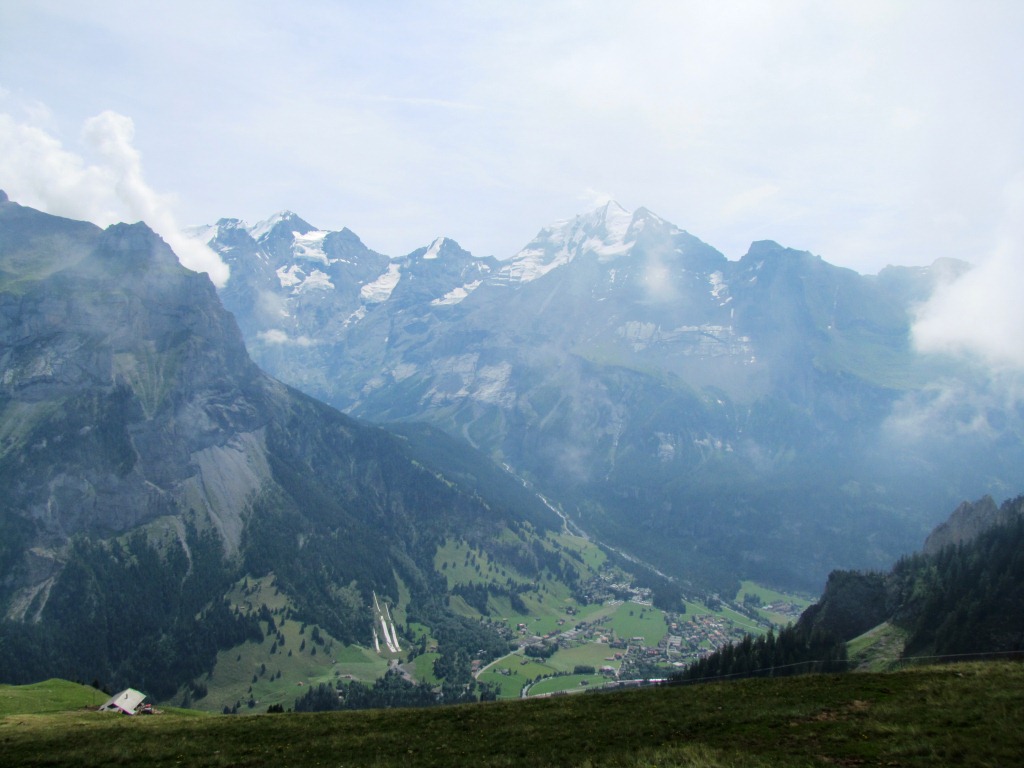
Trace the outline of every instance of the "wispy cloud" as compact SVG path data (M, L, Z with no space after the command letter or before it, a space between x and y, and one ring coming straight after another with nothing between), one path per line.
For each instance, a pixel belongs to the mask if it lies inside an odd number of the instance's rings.
M926 386L897 403L887 423L887 437L917 441L955 440L967 436L991 437L1001 433L1012 433L1024 427L1024 334L1024 268L1024 174L1019 175L1004 189L1000 228L991 251L978 259L978 263L967 271L951 270L927 302L918 308L912 330L913 345L920 353L945 358L953 364Z
M180 194L175 209L187 223L210 223L224 215L256 220L285 207L326 228L351 227L372 248L393 255L407 253L443 232L476 253L510 256L544 224L580 213L580 190L607 190L629 207L646 206L736 259L756 239L772 239L865 272L952 255L975 262L995 224L999 188L1024 165L1024 47L1020 43L1024 4L1011 0L969 4L952 0L860 0L856 2L649 0L626 4L605 0L512 4L467 2L371 3L307 0L285 15L272 3L180 1L163 6L96 0L89 3L13 3L0 28L0 84L10 93L50 105L58 121L81 120L110 105L135 119L151 185Z
M929 301L919 309L913 331L914 343L920 351L951 355L971 360L994 372L1015 371L1024 372L1024 224L1024 172L1015 178L1005 189L1002 222L994 247L974 268L938 288Z
M186 268L207 273L217 286L225 284L229 276L228 267L205 245L183 235L172 210L171 200L152 189L145 181L140 153L134 146L134 124L130 118L109 110L87 120L82 129L83 143L97 156L97 162L89 163L80 155L65 149L59 140L43 129L29 123L18 123L9 115L0 113L0 184L13 200L58 215L91 221L101 226L121 221L144 221L167 241ZM33 114L48 116L45 110L35 109Z
M313 339L305 335L301 335L293 337L283 330L277 329L272 329L265 331L260 331L257 335L257 339L262 342L269 345L276 345L306 347L314 346L318 343Z

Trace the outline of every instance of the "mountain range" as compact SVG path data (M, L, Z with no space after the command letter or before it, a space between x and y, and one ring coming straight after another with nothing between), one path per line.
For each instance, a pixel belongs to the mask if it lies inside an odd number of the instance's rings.
M341 675L341 663L372 680L390 669L385 694L416 697L398 663L417 664L417 680L435 680L445 701L495 695L471 675L470 658L484 664L509 652L512 628L544 619L553 634L599 591L686 613L685 595L735 594L740 577L782 586L807 586L835 567L887 566L971 488L1020 484L1019 414L989 413L989 432L934 431L914 440L892 426L916 407L941 401L934 382L965 374L954 362L917 355L908 340L912 307L929 296L940 276L969 268L959 262L862 276L770 242L758 243L737 263L645 210L629 213L613 205L546 229L513 259L476 258L445 237L400 259L374 253L349 231L321 232L290 213L251 228L234 219L195 231L230 263L233 277L219 295L207 276L190 272L144 223L99 227L22 207L0 193L0 668L9 682L57 676L145 688L156 698L192 702L214 685L255 705L254 686L283 688L280 665L303 676ZM973 506L936 531L930 546L944 551L982 525ZM626 564L645 589L632 587L615 563ZM987 520L1003 514L982 504Z
M234 318L224 310L209 278L183 268L170 248L143 223L100 228L22 207L1 195L0 200L0 603L0 663L6 680L17 682L54 676L138 685L157 698L169 697L190 681L212 675L224 650L278 638L313 625L322 650L324 641L373 649L373 632L383 609L393 645L413 643L413 621L443 656L478 649L485 659L508 648L496 632L448 608L449 584L434 562L441 547L461 547L501 564L504 593L528 595L557 573L571 587L574 562L556 540L563 521L517 480L443 435L422 427L398 436L349 417L267 376L250 360ZM275 621L266 600L251 598L255 583L274 593Z
M733 262L696 237L643 208L630 212L613 203L544 229L509 260L473 256L443 236L401 258L371 251L351 230L324 232L288 211L252 227L234 218L192 230L231 266L232 278L219 294L236 318L254 361L279 379L346 412L378 423L427 422L481 450L552 500L575 525L695 586L731 593L740 577L813 591L834 567L880 568L916 546L945 509L985 493L1009 495L1024 482L1021 415L1011 408L988 408L986 430L972 430L971 393L986 386L954 360L916 353L910 336L915 311L941 283L970 269L967 263L942 259L929 267L891 267L868 277L770 241L754 242L744 257Z

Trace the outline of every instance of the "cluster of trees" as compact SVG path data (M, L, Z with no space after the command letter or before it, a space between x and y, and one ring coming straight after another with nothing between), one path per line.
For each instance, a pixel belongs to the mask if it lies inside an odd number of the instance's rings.
M447 704L495 700L498 690L486 684L479 684L474 681L466 685L444 684L439 691L427 684L410 682L395 671L390 671L369 686L356 681L343 681L335 685L324 683L309 688L304 695L295 700L295 712L306 712L407 707L425 707Z
M544 643L527 645L523 650L524 655L531 658L542 659L550 658L559 648L557 641L552 643Z
M504 596L509 598L512 610L518 613L524 614L528 612L528 608L519 595L533 588L532 585L511 582L507 585L478 583L470 584L459 584L452 588L451 593L463 598L467 604L484 616L489 616L488 600L492 596Z
M506 525L521 536L517 545L527 578L538 576L542 563L559 564L562 558L543 543L543 532L559 521L545 506L504 473L449 440L433 455L429 450L439 432L403 441L381 430L358 427L350 420L294 392L286 410L267 427L268 458L275 482L255 501L241 538L240 558L225 559L222 540L187 523L184 547L172 536L161 542L145 532L106 541L105 531L91 531L71 543L62 575L27 613L41 617L37 623L0 620L0 665L3 680L18 683L53 677L103 680L112 688L131 685L158 699L171 697L185 685L212 673L217 651L262 638L261 619L277 640L271 652L285 650L272 616L243 614L223 599L241 575L276 575L277 585L295 605L292 618L318 625L343 643L370 644L372 593L396 599L400 578L412 595L409 619L429 626L456 685L467 685L464 658L491 660L509 649L496 630L453 614L445 602L447 583L434 569L433 559L439 545L453 535L483 549L505 539L494 533ZM34 532L33 523L16 513L22 500L0 500L0 574L13 572ZM99 403L76 403L73 412L91 424L97 409L123 415L127 389ZM515 609L525 611L518 582L464 593L472 603L486 605L488 595L507 595ZM106 444L102 451L114 473L127 471L136 454ZM411 459L419 452L458 470L456 485ZM2 464L0 476L25 485L24 468ZM89 452L78 446L74 455L52 457L67 462ZM8 598L13 578L0 585L0 598ZM71 452L69 440L47 443ZM79 433L62 422L60 435Z
M182 683L212 671L218 651L250 640L263 641L258 615L239 612L222 598L235 577L232 569L224 560L220 541L211 531L200 533L189 524L185 532L190 558L176 540L160 550L139 532L122 541L98 542L79 537L71 546L64 571L52 588L38 623L3 622L0 631L0 663L5 679L19 684L57 675L70 679L102 679L113 689L131 685L158 699L172 696Z
M772 630L760 637L745 636L742 641L728 644L671 678L677 682L694 682L717 678L735 678L757 676L787 676L812 672L837 672L847 670L847 659L845 641L818 630L807 634L796 626L788 626L776 635Z
M453 656L461 652L472 658L489 661L508 652L508 643L494 627L450 612L443 604L443 591L439 591L411 604L408 609L408 623L419 623L430 627L432 636L437 640L438 652L442 657Z
M1024 650L1024 496L1004 503L1016 513L1009 522L986 531L968 544L950 545L932 555L916 554L902 559L895 565L887 581L887 591L895 623L909 631L904 655L949 655L1017 651Z

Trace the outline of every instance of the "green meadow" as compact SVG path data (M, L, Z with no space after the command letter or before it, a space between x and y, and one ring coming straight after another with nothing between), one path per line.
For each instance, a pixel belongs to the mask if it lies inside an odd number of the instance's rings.
M635 768L809 766L1016 766L1024 752L1024 666L1014 661L917 668L903 671L751 680L691 686L676 686L427 709L245 716L195 715L173 710L163 715L128 717L77 706L65 711L39 711L40 691L5 691L4 715L0 719L0 766L77 766L88 768L113 765L222 767L301 766L523 766ZM66 690L71 706L80 695Z

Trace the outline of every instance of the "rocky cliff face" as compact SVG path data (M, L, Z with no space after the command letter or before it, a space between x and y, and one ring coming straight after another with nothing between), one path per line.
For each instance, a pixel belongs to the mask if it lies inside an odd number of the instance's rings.
M210 280L181 268L170 248L144 225L117 225L102 232L91 225L60 220L7 202L0 204L2 290L0 294L0 423L3 431L0 475L6 492L0 504L28 530L28 562L3 576L11 598L9 615L21 617L31 604L37 613L46 601L33 599L50 581L38 582L39 573L59 574L65 543L75 535L114 536L158 519L190 512L219 531L227 553L238 550L245 511L269 476L262 434L268 420L265 406L276 386L261 377L249 359L234 320L222 310Z
M49 591L63 570L73 538L110 539L143 529L151 539L171 539L186 547L186 526L214 533L226 560L247 567L256 557L266 570L284 567L273 558L293 556L316 532L359 531L336 544L338 578L371 571L364 588L394 592L388 552L398 552L432 570L432 537L485 524L494 517L476 492L464 494L406 456L400 440L349 419L266 376L250 361L234 318L224 310L209 279L182 268L168 246L143 224L113 226L105 230L43 214L5 200L0 203L0 414L0 524L8 534L0 548L0 594L8 618L36 620L45 615ZM287 532L284 540L261 540L268 520L278 520Z
M420 623L444 625L435 637L451 654L462 641L476 648L505 648L497 635L451 614L444 605L448 582L435 570L435 555L446 542L502 543L494 558L514 558L522 578L540 580L538 562L561 562L557 549L540 539L560 520L517 482L454 442L432 451L428 431L400 437L361 423L265 375L250 361L234 318L223 308L209 279L182 268L169 248L143 224L113 226L105 230L22 207L0 198L0 566L0 679L20 682L56 675L147 685L156 696L170 696L186 681L211 672L217 651L264 635L256 615L232 608L227 597L246 577L272 578L293 619L318 625L340 643L370 646L375 598L417 613ZM355 246L346 235L322 245L336 256Z
M970 543L983 533L995 527L1008 524L1020 515L1020 505L1005 504L998 507L991 496L986 496L974 502L964 502L956 508L947 520L936 527L926 539L922 550L925 555L935 555L945 547L953 545Z

